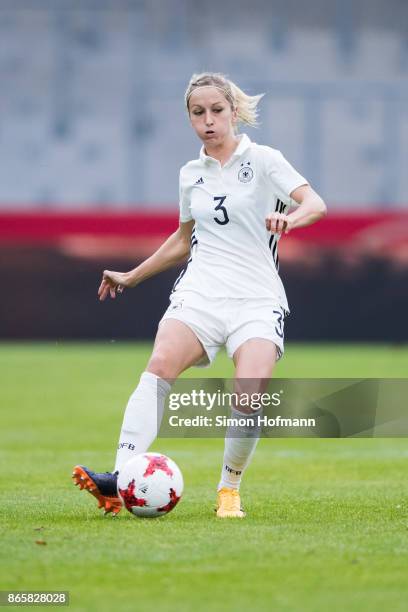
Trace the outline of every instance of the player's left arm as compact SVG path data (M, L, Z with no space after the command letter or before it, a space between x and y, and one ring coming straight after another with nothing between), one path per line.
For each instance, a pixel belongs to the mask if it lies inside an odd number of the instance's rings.
M282 233L288 234L293 229L307 226L312 224L324 217L327 213L327 208L323 200L309 185L305 184L297 188L291 192L290 196L299 206L292 213L286 214L276 212L269 214L266 218L266 227L268 231L281 234Z

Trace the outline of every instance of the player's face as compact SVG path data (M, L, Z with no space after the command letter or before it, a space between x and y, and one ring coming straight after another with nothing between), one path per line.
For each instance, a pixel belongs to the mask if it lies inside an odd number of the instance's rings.
M225 97L221 91L215 87L203 87L193 91L189 99L189 114L192 126L204 144L210 146L216 146L221 144L227 139L234 136L234 123L236 123L236 110L232 110L230 102Z

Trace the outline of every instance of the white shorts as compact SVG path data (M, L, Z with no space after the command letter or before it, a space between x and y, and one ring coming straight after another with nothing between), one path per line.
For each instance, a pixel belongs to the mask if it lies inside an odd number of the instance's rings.
M282 307L274 300L270 298L209 298L192 291L180 291L170 296L170 304L159 324L168 319L176 319L187 325L195 334L205 349L206 355L197 365L204 367L212 363L220 347L225 346L229 357L233 356L236 350L246 341L253 338L260 338L272 341L277 347L277 360L281 358L284 352L284 321L285 313Z

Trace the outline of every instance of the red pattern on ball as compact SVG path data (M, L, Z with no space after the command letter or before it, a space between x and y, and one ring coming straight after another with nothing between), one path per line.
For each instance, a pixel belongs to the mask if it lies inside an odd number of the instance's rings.
M167 505L157 508L158 513L159 512L168 512L172 510L177 504L179 501L181 496L178 496L173 488L170 488L169 494L170 500Z
M134 493L135 489L135 480L133 479L126 489L119 489L119 493L123 500L126 508L131 511L131 508L136 506L141 507L146 506L147 504L145 499L135 497Z
M167 457L162 455L158 456L153 456L145 455L145 458L147 458L149 463L143 476L146 477L153 474L157 470L161 470L171 477L173 476L173 472L167 464Z

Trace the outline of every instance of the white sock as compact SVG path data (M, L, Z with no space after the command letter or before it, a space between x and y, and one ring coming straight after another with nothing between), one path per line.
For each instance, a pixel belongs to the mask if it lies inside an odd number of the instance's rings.
M115 466L115 471L120 471L124 464L135 455L146 451L156 438L159 431L164 409L165 398L171 387L169 383L150 372L144 372L141 376L139 384L129 399L125 412L122 427L120 434Z
M223 463L221 474L221 479L218 486L218 490L224 487L235 489L239 489L243 472L249 464L255 451L259 439L260 429L257 425L257 418L261 410L248 415L240 412L233 408L230 415L234 418L246 419L249 417L255 420L255 426L248 424L228 428L226 433Z

